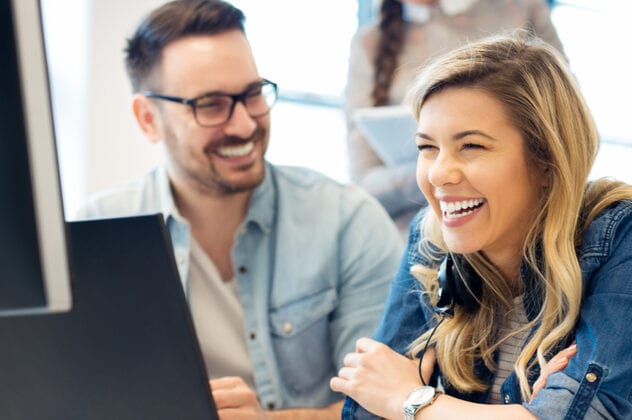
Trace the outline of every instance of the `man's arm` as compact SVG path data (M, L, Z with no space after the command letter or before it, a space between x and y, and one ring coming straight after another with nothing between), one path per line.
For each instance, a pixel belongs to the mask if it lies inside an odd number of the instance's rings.
M344 356L355 348L355 341L362 336L372 336L375 332L380 320L388 294L389 287L397 269L404 247L400 234L392 220L374 198L363 192L350 191L343 210L343 227L340 234L339 253L340 264L338 286L338 303L330 318L330 335L332 342L334 364L339 368L343 366Z
M323 408L308 408L286 409L275 411L266 411L261 406L254 391L239 377L226 377L209 381L217 410L221 420L304 420L327 420L340 419L343 402L342 400Z
M317 409L290 409L274 411L266 411L266 418L272 420L335 420L340 420L343 403L343 399L326 407Z

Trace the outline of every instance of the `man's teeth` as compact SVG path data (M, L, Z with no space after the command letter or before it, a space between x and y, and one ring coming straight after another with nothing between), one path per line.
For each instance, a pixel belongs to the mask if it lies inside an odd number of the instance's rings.
M476 198L478 199L473 199L460 201L450 202L440 201L440 208L445 218L454 219L463 217L473 213L485 200L481 198Z
M254 148L254 142L251 141L242 145L234 146L226 146L218 148L218 154L223 157L231 158L238 157L242 157L250 153Z

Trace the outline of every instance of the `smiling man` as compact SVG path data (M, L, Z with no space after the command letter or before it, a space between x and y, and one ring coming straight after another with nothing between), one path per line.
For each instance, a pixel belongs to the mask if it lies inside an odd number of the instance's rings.
M242 12L227 3L214 0L176 0L151 12L128 42L126 64L134 91L133 112L148 140L165 144L166 162L141 179L93 198L79 215L83 217L107 217L160 212L164 214L214 394L221 418L339 418L342 396L329 390L328 380L343 364L343 355L352 350L357 337L374 333L402 248L397 230L384 210L362 190L341 184L305 168L273 166L264 159L270 132L270 111L277 98L277 84L263 78L258 72L244 29Z

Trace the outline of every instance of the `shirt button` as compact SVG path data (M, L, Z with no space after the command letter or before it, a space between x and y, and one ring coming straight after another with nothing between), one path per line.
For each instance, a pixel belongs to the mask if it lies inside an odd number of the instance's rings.
M504 398L504 402L505 404L509 404L510 402L510 396L507 394L505 394Z
M249 335L250 339L253 340L257 337L256 336L255 332L251 332Z
M596 381L597 380L597 376L595 373L591 372L590 372L586 374L585 378L588 382L592 383Z
M247 233L247 227L243 226L245 227L243 227L239 230L239 234L243 236L244 235Z
M274 410L275 407L275 403L273 402L268 402L267 406L268 410Z
M238 269L239 272L242 273L242 274L247 272L247 268L244 266L240 266Z
M287 322L283 325L283 331L287 334L291 333L293 329L293 325L291 323Z
M182 254L178 255L176 261L177 259L177 264L183 264L185 260L185 258Z

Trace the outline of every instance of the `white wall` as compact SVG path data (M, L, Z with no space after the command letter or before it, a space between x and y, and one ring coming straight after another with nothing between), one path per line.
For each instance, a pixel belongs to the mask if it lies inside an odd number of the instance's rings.
M164 0L42 0L47 32L47 45L53 89L53 102L65 205L66 217L71 218L88 195L144 173L160 159L161 151L159 146L153 145L146 140L136 125L131 110L131 90L124 68L124 53L125 41L148 11L161 4Z
M87 194L144 173L159 159L160 148L146 140L133 118L131 105L132 91L123 65L125 41L132 33L138 23L149 10L164 2L163 0L91 0L92 7L90 15L92 24L91 43L93 47L90 56L89 105L87 136L90 140L87 158L90 163L88 170L88 183Z

